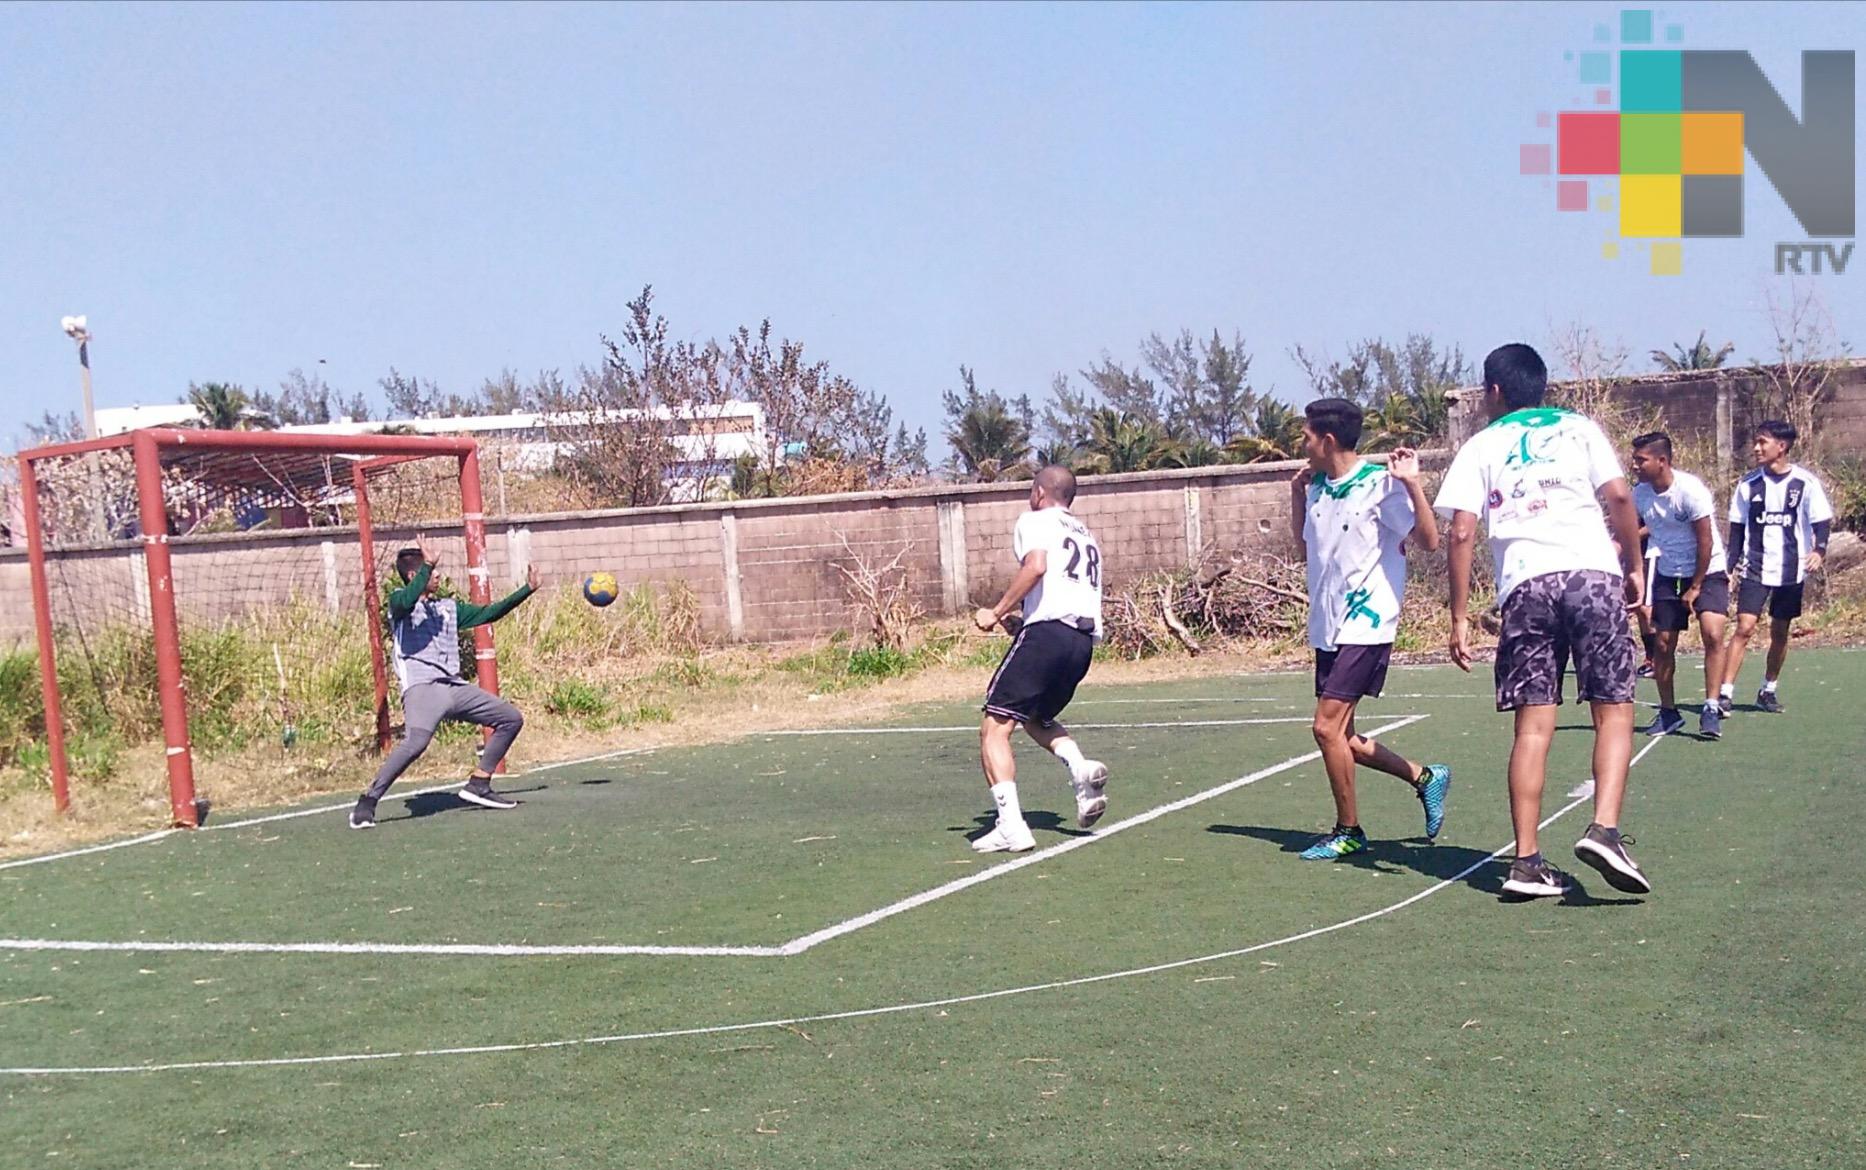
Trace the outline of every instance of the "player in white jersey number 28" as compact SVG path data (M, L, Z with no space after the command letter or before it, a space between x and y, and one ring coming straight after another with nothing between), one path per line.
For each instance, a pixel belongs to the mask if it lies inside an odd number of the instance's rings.
M1086 757L1058 718L1089 668L1095 642L1101 636L1102 556L1091 530L1069 511L1076 494L1075 476L1067 469L1053 464L1039 471L1029 494L1030 510L1017 521L1012 542L1019 569L996 606L976 610L975 623L984 632L997 627L1020 604L1023 621L988 687L981 730L981 762L998 813L994 827L971 843L975 852L1020 852L1034 848L1035 839L1023 816L1017 791L1011 737L1017 725L1066 765L1076 801L1078 827L1093 827L1106 810L1107 767Z

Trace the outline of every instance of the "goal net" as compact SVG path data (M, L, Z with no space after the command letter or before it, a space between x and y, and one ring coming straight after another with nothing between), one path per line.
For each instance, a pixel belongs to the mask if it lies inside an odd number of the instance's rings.
M218 780L265 765L284 793L303 789L293 775L362 767L361 755L385 747L392 726L393 667L386 656L383 605L398 548L419 543L441 562L440 592L486 601L486 550L475 447L471 440L412 436L149 430L22 452L21 470L52 789L59 809L68 805L70 776L85 782L164 763L172 823L197 825ZM498 686L489 630L470 632L460 660L490 690Z

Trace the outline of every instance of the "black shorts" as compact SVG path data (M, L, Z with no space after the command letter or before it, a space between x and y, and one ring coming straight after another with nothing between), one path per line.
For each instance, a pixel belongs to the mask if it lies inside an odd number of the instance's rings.
M1690 616L1681 598L1689 586L1689 579L1666 576L1655 572L1650 577L1648 601L1653 629L1664 631L1682 631L1688 628ZM1727 614L1729 609L1729 586L1726 574L1720 572L1707 574L1691 612L1698 614Z
M1041 621L1021 627L988 686L983 711L1021 723L1049 727L1073 698L1074 692L1089 669L1094 647L1093 635L1063 621Z
M1494 661L1497 710L1561 704L1564 676L1571 661L1577 675L1579 700L1606 703L1632 703L1636 687L1637 645L1628 627L1621 577L1599 570L1579 570L1541 575L1520 583L1508 596L1502 609L1502 632Z
M1343 645L1334 651L1316 649L1315 654L1315 693L1317 697L1353 702L1363 697L1377 697L1383 689L1391 657L1392 645L1388 643Z
M1762 614L1766 599L1770 618L1777 620L1789 620L1800 616L1803 610L1804 583L1771 587L1752 579L1745 578L1740 581L1738 593L1738 614L1755 616Z

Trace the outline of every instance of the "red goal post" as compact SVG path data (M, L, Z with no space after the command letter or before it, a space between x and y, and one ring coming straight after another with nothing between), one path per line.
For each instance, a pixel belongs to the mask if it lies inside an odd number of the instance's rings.
M332 535L355 534L358 552L356 609L368 634L375 699L374 743L385 748L390 734L388 663L382 641L376 525L417 518L428 532L463 532L469 600L480 605L491 601L477 443L460 437L149 428L92 440L37 447L18 456L53 800L60 812L69 807L70 766L58 659L61 641L90 649L98 633L83 626L86 620L147 629L152 641L161 737L166 761L171 823L192 828L200 821L182 628L189 607L179 607L175 552L197 554L228 537L189 535L181 525L208 515L225 518L267 509L295 517L290 527L310 526L314 515ZM129 558L133 596L113 616L86 571ZM417 499L403 515L383 517L370 498L416 467L431 475L401 493ZM497 665L490 626L474 629L479 685L498 693ZM340 606L334 566L326 549L327 589L332 607ZM48 569L59 573L64 606L56 604ZM280 702L285 703L285 667L280 663ZM109 581L122 590L120 570Z

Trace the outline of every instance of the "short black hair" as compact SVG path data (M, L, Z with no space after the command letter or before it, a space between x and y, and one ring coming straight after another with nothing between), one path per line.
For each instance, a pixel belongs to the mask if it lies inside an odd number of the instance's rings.
M1362 435L1364 415L1361 407L1344 398L1323 398L1310 403L1305 408L1305 417L1311 429L1319 435L1331 435L1344 450L1356 450Z
M1533 347L1523 343L1510 343L1495 349L1486 356L1483 366L1484 388L1497 387L1506 403L1514 409L1523 409L1542 405L1547 389L1547 366Z
M425 556L419 547L406 547L397 551L395 563L396 571L404 582L411 580L425 562Z
M1077 486L1075 475L1070 469L1059 464L1051 464L1040 468L1035 477L1035 482L1050 497L1058 500L1066 507L1072 505L1076 495Z
M1656 431L1639 435L1634 438L1631 445L1634 451L1653 449L1653 453L1668 460L1673 459L1673 446L1668 434Z
M1756 432L1757 436L1766 435L1782 442L1792 448L1798 437L1798 431L1792 424L1784 420L1765 420L1757 425Z

